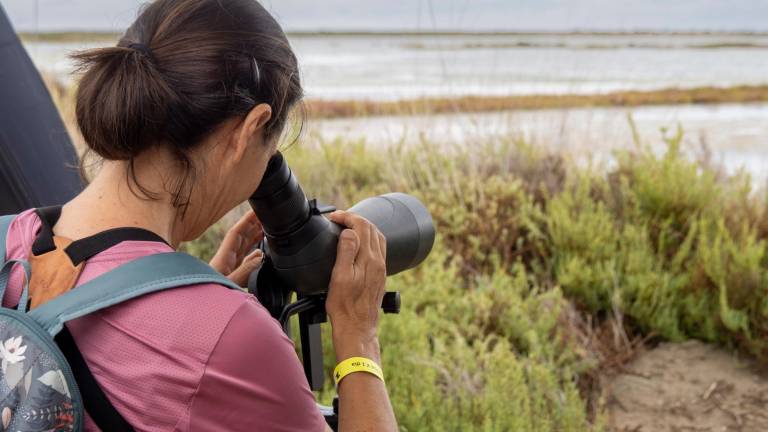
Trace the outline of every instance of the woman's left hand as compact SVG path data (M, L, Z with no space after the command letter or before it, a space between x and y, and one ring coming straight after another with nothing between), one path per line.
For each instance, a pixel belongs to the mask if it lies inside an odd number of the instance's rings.
M209 263L212 267L240 286L246 286L249 275L261 265L263 258L263 252L259 249L249 252L257 243L263 239L263 232L262 225L253 211L249 211L227 232L218 250Z

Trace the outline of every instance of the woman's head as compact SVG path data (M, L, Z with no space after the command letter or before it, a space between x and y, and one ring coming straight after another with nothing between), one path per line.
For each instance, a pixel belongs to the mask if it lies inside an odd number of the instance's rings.
M121 161L125 166L130 184L149 199L167 192L175 205L185 211L202 202L211 203L211 199L220 199L221 212L242 201L257 186L291 110L302 95L296 58L280 26L256 0L158 0L147 4L116 46L86 51L74 55L83 72L76 100L77 121L88 147L107 161ZM163 182L165 190L160 192L142 182L140 165L155 164L161 160L171 165L159 168L169 172Z

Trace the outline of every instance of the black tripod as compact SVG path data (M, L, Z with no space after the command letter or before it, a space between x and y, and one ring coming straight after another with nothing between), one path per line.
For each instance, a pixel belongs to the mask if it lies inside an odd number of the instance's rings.
M281 324L285 332L290 335L289 318L298 313L302 357L305 374L312 390L321 390L324 379L320 325L327 321L325 299L336 258L338 238L343 228L323 216L336 209L332 206L319 205L316 199L309 201L279 151L270 159L260 185L248 201L262 223L266 241L260 245L265 257L262 267L249 278L249 289ZM391 193L368 198L352 206L348 211L368 220L384 234L387 244L386 269L389 276L414 267L425 259L433 246L435 234L432 218L425 206L415 197L401 193ZM384 313L399 313L400 301L398 293L385 293L382 306ZM338 422L338 403L334 403L334 408L321 407L329 425L335 429ZM293 291L297 293L296 301L291 303Z
M322 390L324 383L323 357L321 331L320 325L328 321L325 309L325 295L302 296L297 294L297 300L291 303L292 292L279 278L270 259L267 255L260 269L252 274L248 284L249 292L257 296L260 302L281 325L285 333L290 337L290 318L298 313L301 352L304 371L311 389L315 391ZM318 405L330 427L335 431L338 427L338 396L335 396L332 407ZM386 292L382 304L382 308L385 313L399 313L400 307L400 292Z

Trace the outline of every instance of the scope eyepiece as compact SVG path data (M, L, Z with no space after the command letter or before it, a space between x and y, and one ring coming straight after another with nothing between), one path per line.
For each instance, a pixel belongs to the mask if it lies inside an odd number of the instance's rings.
M285 161L281 153L277 152L270 160L261 182L257 189L248 201L257 214L267 236L276 237L284 236L296 231L308 221L311 215L309 203L297 180Z

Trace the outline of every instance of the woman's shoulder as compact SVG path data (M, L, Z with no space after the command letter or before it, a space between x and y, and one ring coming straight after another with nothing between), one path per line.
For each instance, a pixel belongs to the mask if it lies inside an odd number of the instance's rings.
M253 296L241 291L214 284L199 284L175 288L146 295L72 321L68 325L82 353L106 393L117 400L116 406L132 424L143 426L136 429L162 429L189 430L188 424L196 424L195 430L218 430L198 427L216 418L220 425L229 420L220 416L231 411L233 399L244 401L238 405L239 416L249 421L248 428L227 428L234 431L250 430L273 410L286 410L293 405L274 404L278 401L297 403L311 408L314 400L308 388L297 395L283 395L285 391L307 386L292 344L275 321ZM317 424L317 414L310 411L301 423ZM163 413L157 412L157 406L165 407ZM153 416L139 415L147 412L156 412ZM221 397L235 394L237 398ZM259 416L250 415L258 410Z
M173 288L145 295L125 302L96 313L98 320L108 324L105 328L113 327L131 329L132 333L139 335L146 341L158 346L187 347L190 351L202 354L211 352L233 317L243 309L256 309L256 313L252 313L250 317L262 320L272 319L268 313L247 293L217 284L206 283Z
M213 350L225 334L241 340L257 340L268 346L278 344L292 348L292 342L285 335L280 326L254 296L243 291L212 283L204 283L172 288L132 299L78 319L70 323L75 336L88 333L89 337L77 342L86 345L93 343L94 350L103 351L105 346L121 350L134 344L147 346L172 348L182 355L192 355L189 360L206 363ZM156 242L136 241L126 241L113 246L88 260L78 282L78 286L127 262L151 254L172 251L167 245ZM10 257L24 258L41 223L34 208L18 214L11 224L7 243ZM19 275L13 274L10 286L20 285Z
M17 249L22 250L28 249L31 245L31 240L40 225L40 221L35 212L34 208L19 213L14 217L8 228L6 240L7 252L8 256L12 256Z
M279 323L251 296L238 309L226 327L209 359L198 389L184 422L195 425L198 430L218 430L225 422L229 431L246 431L257 430L271 431L286 430L325 431L325 422L316 404L291 340L283 331ZM222 398L221 395L237 394L237 398ZM239 413L236 417L230 413Z
M97 321L106 321L120 328L129 328L148 337L160 339L165 335L175 338L177 343L189 342L199 349L206 347L210 350L239 308L248 313L252 319L267 320L271 318L266 310L250 295L242 291L228 288L221 285L208 283L191 285L164 290L124 302L94 314L93 319L83 318L95 325ZM146 255L173 251L166 245L158 242L140 241L124 241L96 255L88 260L78 282L78 286L127 262ZM40 220L33 208L19 213L10 224L6 241L8 257L25 258L40 227ZM94 328L103 328L105 332L113 334L115 326L110 333L106 328L99 325Z
M78 332L72 332L80 346L78 336L88 334L84 339L86 359L106 371L113 381L126 385L140 376L154 380L156 388L175 387L172 399L185 401L184 407L176 407L173 414L180 419L177 430L187 430L194 424L196 430L218 430L223 423L232 431L269 430L295 430L324 431L324 421L317 408L292 342L264 307L252 295L213 284L200 284L154 293L122 304L90 317L101 322L80 322ZM142 412L143 408L132 394L129 412ZM136 399L155 400L159 396L147 393ZM115 369L113 365L117 357L124 367ZM237 395L234 399L223 395ZM101 337L93 331L104 333Z

